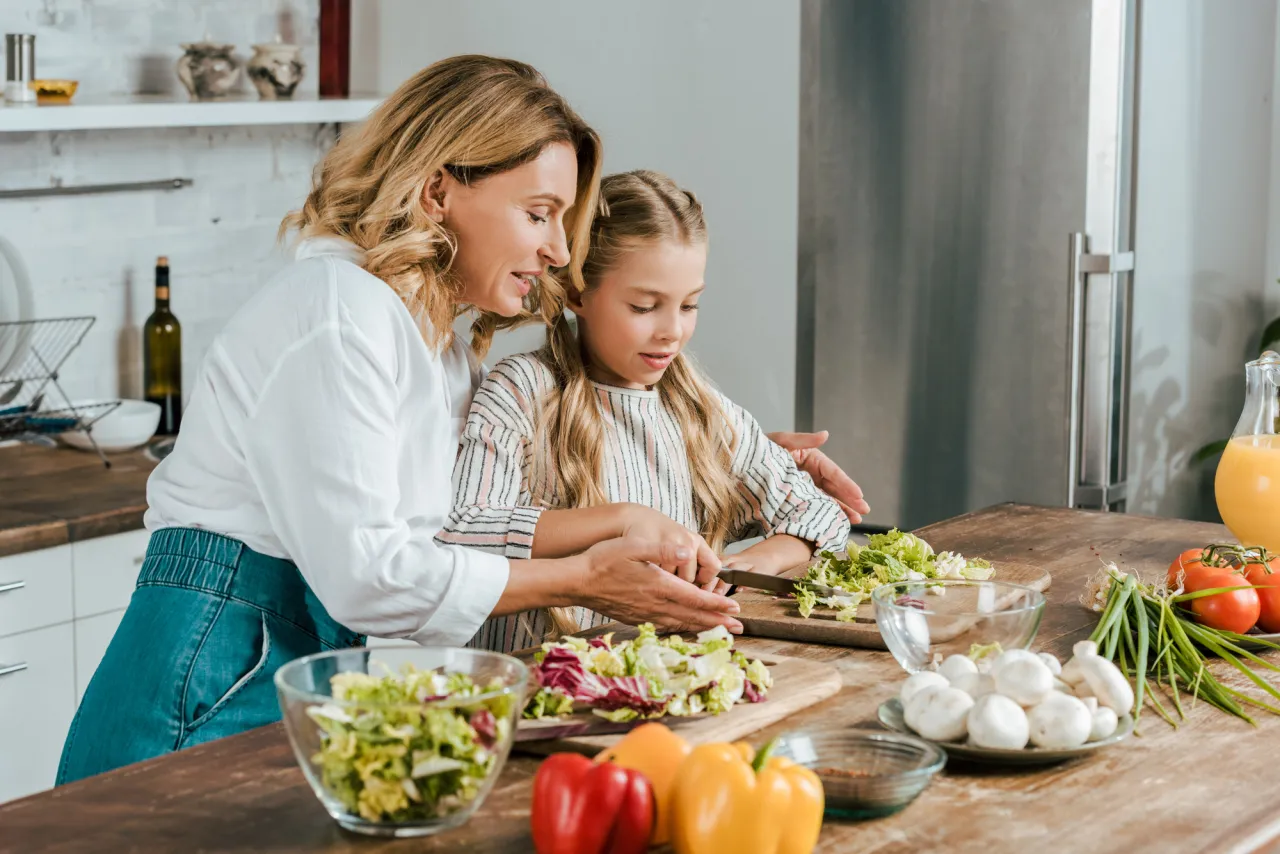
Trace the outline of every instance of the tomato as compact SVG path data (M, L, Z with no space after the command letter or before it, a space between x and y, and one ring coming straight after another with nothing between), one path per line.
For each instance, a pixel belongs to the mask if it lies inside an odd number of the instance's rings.
M1186 592L1192 592L1193 577L1206 570L1210 569L1227 568L1227 561L1215 553L1206 555L1207 549L1200 547L1185 550L1173 562L1170 566L1167 574L1167 585L1173 591L1181 584Z
M1260 603L1260 614L1256 625L1265 632L1280 632L1280 557L1270 559L1269 565L1259 561L1247 563L1244 568L1245 576L1249 583L1261 588L1254 591L1258 596Z
M1259 592L1249 588L1250 582L1238 573L1227 569L1206 568L1198 571L1188 578L1185 585L1188 593L1217 588L1234 587L1244 587L1244 589L1189 600L1190 609L1201 623L1213 629L1241 633L1248 632L1258 621L1261 611Z

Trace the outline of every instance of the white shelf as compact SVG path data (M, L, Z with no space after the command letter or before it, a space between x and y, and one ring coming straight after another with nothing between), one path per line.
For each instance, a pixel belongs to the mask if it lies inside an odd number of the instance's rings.
M21 132L99 129L299 124L361 121L382 101L377 96L354 96L350 98L300 98L278 101L262 101L253 96L215 101L176 100L166 96L122 96L117 98L97 100L77 100L65 105L22 105L0 104L0 132Z

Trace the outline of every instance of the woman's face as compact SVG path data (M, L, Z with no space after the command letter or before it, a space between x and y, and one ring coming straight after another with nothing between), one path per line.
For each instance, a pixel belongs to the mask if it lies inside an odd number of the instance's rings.
M565 141L548 145L537 158L516 168L487 177L467 187L444 171L427 186L423 200L429 214L457 236L457 250L452 268L464 285L461 302L508 317L520 314L525 296L549 267L564 267L570 259L563 219L574 201L577 184L577 163L575 149Z

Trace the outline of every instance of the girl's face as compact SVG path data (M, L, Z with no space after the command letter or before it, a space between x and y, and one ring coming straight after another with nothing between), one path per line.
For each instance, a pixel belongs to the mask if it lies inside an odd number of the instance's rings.
M631 388L647 388L657 383L676 354L682 350L695 331L699 295L703 291L707 251L705 243L685 244L673 241L662 241L641 246L624 254L578 302L571 306L581 320L580 329L592 378L604 383Z
M563 219L574 201L577 185L577 159L573 147L565 141L548 145L537 158L516 168L487 177L469 186L456 181L446 170L437 174L424 191L424 204L429 215L456 235L457 249L452 268L464 285L461 302L508 317L517 316L537 277L545 273L549 267L564 267L570 259Z

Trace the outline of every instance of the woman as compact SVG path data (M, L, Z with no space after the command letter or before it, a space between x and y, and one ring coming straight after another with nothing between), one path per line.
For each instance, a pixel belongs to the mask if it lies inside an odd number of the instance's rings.
M362 643L364 633L454 646L466 643L487 618L542 607L581 605L632 623L648 619L670 629L723 626L738 632L737 603L690 583L712 586L720 562L704 543L658 513L629 517L610 540L574 557L518 561L433 542L451 507L450 473L473 389L481 378L477 362L450 334L452 320L467 306L478 311L472 345L482 353L496 330L538 318L547 323L563 292L551 268L580 267L597 191L601 157L598 137L530 66L511 61L464 55L437 63L402 85L355 134L345 136L324 159L304 208L284 222L304 237L293 263L242 308L210 347L175 450L156 470L148 485L147 526L152 535L135 594L71 724L58 775L62 783L278 720L272 675L284 662L302 655Z

